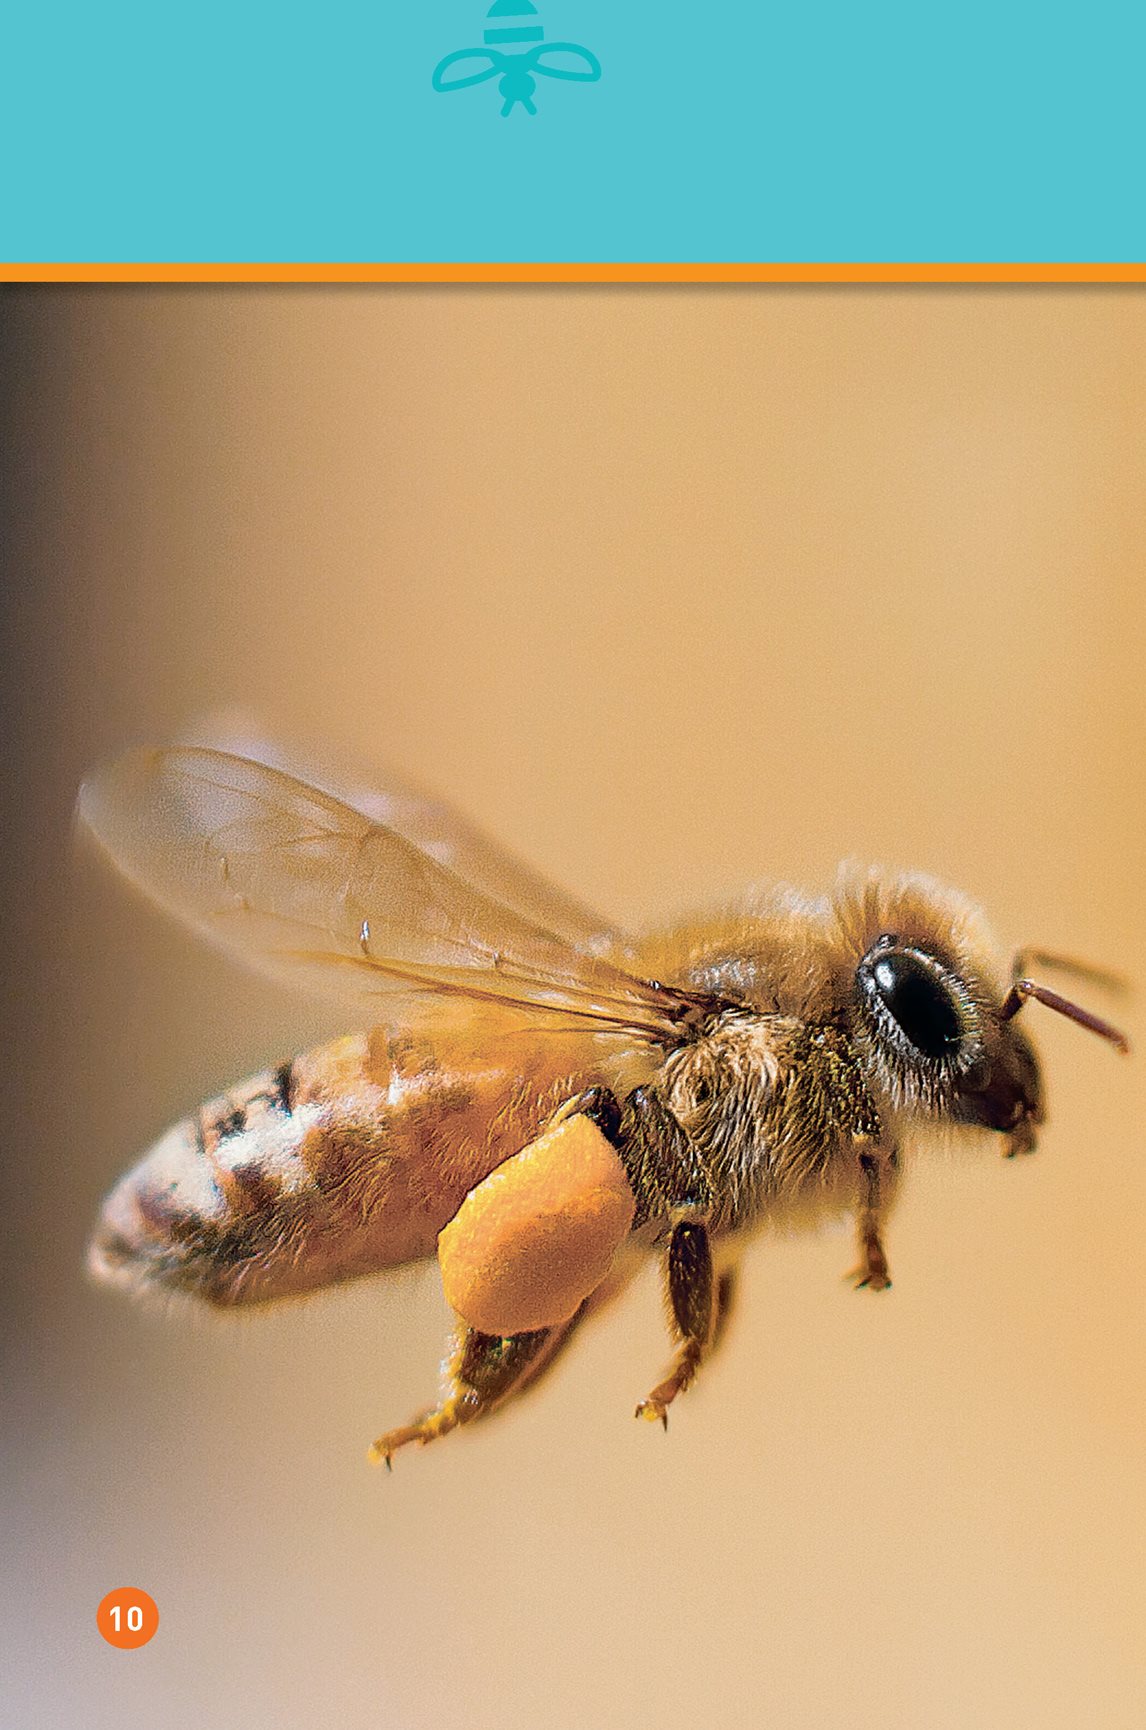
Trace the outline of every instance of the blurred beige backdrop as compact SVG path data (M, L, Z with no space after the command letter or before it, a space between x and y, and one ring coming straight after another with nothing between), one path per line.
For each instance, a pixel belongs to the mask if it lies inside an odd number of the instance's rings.
M7 662L6 954L3 1660L6 1725L183 1730L537 1730L781 1726L812 1730L1127 1730L1146 1722L1143 1069L1053 1017L1029 1012L1049 1071L1052 1120L1034 1161L920 1159L891 1230L892 1294L851 1293L847 1237L759 1243L729 1346L659 1434L631 1418L666 1350L654 1279L598 1323L532 1400L381 1475L364 1464L365 1442L432 1394L445 1319L431 1271L229 1323L144 1313L84 1281L83 1244L102 1190L167 1121L245 1073L339 1027L338 1014L240 974L67 849L71 800L86 765L134 740L166 740L195 712L238 702L337 748L391 762L447 795L606 915L636 925L763 878L825 886L843 855L931 869L982 899L1004 939L1064 947L1145 975L1143 793L1146 518L1146 300L1140 290L238 290L12 292L3 303L13 435ZM102 1645L94 1606L116 1584L142 1585L160 1604L160 1634L134 1655Z

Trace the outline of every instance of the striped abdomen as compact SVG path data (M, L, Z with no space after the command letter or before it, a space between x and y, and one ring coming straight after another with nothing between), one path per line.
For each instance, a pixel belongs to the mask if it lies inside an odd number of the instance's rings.
M434 1254L437 1236L474 1185L531 1139L558 1104L582 1084L587 1043L575 1037L517 1038L450 1038L380 1032L337 1040L255 1078L171 1128L110 1194L103 1209L89 1259L97 1275L124 1283L187 1291L222 1306L251 1303L300 1293Z

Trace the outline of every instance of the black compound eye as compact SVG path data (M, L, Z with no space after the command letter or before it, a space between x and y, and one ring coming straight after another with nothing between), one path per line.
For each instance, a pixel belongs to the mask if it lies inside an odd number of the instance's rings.
M900 952L878 957L871 966L870 975L876 991L910 1043L927 1057L939 1058L952 1053L960 1042L963 1030L958 1010L947 988L925 961L910 953Z

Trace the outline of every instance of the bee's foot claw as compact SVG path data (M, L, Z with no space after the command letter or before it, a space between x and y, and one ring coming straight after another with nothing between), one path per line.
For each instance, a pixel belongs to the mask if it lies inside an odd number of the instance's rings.
M867 1268L860 1268L851 1271L846 1277L856 1290L867 1289L877 1292L891 1289L892 1281L886 1270L875 1270Z
M639 1403L635 1412L635 1417L639 1419L643 1418L651 1422L659 1421L666 1432L668 1427L668 1416L667 1405L659 1399L649 1398Z
M660 1424L661 1429L668 1429L668 1408L664 1400L643 1400L634 1413L634 1417L643 1417L648 1420L650 1424Z
M414 1443L422 1446L439 1432L431 1426L431 1420L438 1414L431 1414L429 1419L422 1419L414 1423L386 1433L374 1441L368 1449L368 1460L373 1464L384 1464L388 1473L393 1471L393 1456L399 1449Z

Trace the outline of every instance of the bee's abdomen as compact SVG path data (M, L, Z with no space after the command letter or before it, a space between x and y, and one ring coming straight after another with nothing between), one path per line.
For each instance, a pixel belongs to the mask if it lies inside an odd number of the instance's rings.
M221 1305L238 1305L292 1295L434 1254L438 1234L476 1183L530 1139L568 1087L564 1078L536 1077L532 1084L495 1062L444 1065L429 1045L358 1036L320 1048L255 1078L173 1126L108 1196L90 1254L96 1275L132 1286L184 1291Z
M94 1273L121 1283L165 1286L232 1302L270 1251L284 1248L301 1198L314 1183L307 1155L307 1140L321 1124L321 1107L298 1099L293 1062L260 1075L173 1125L107 1197L90 1257Z

